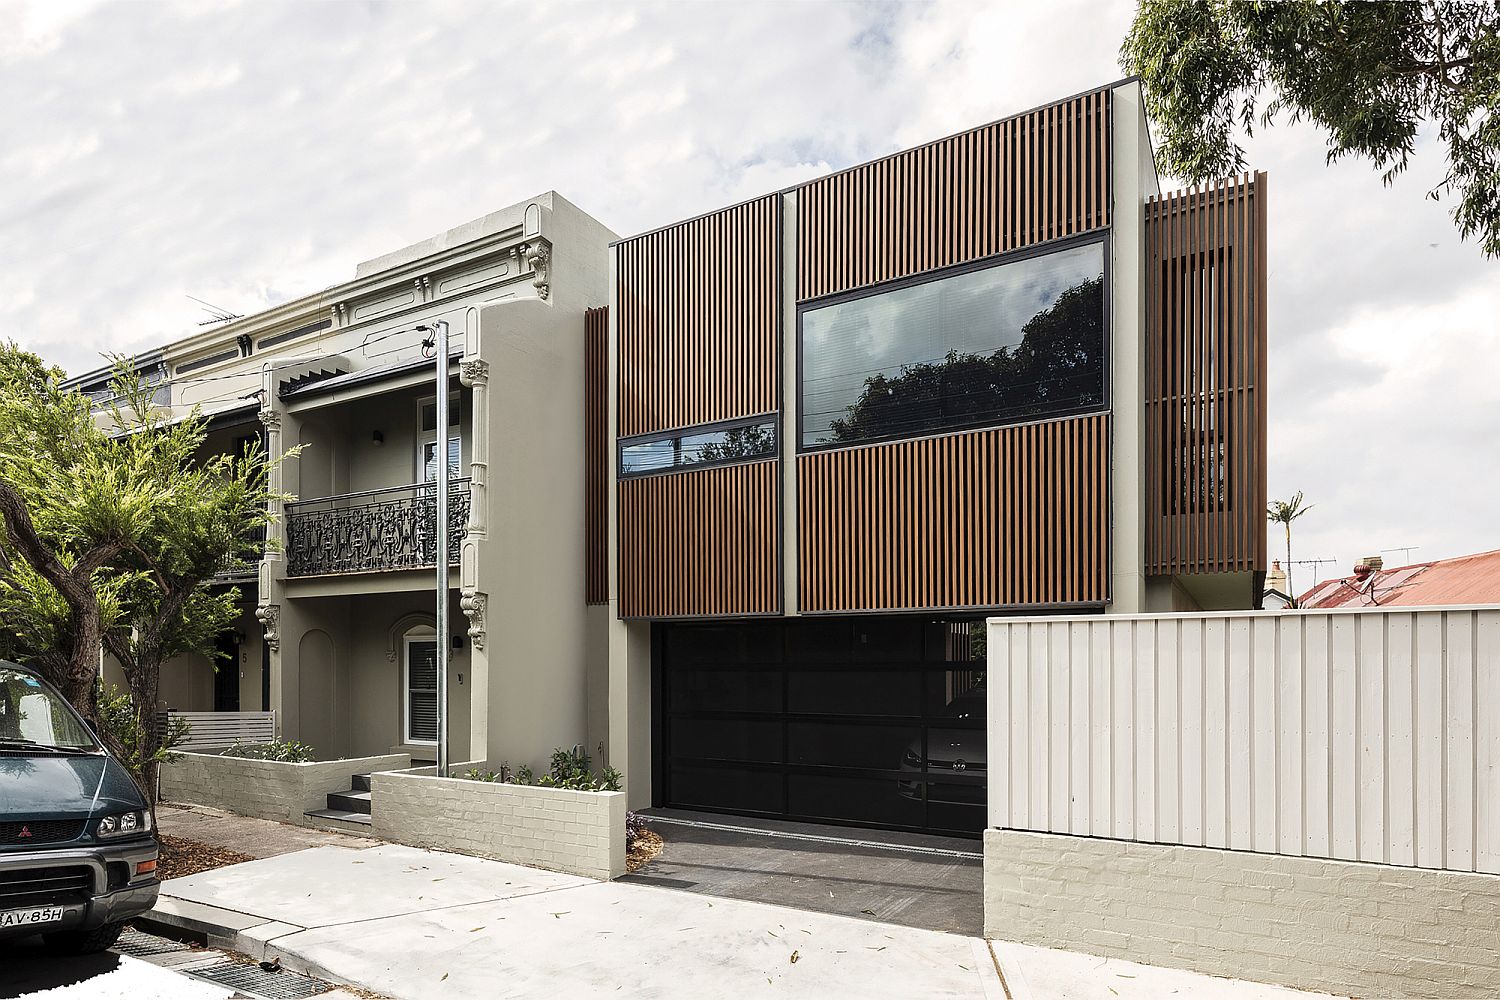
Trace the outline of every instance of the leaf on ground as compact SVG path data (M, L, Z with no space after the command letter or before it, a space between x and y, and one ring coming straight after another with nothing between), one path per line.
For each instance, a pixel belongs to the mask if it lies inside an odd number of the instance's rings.
M790 960L790 964L796 964L799 958L799 950L795 950L791 953Z
M445 972L441 977L440 981L446 981L449 977L449 973Z
M570 913L572 911L558 911L551 914L555 917L553 918L559 919L563 915Z
M885 950L887 946L877 946L879 947L871 946L866 946L867 950L881 951Z
M866 908L859 911L863 914L874 916L877 914L873 909Z
M474 933L484 929L484 925L483 925L470 929L469 933Z
M768 930L767 929L767 933L771 936L774 937L778 937L778 936L775 932Z

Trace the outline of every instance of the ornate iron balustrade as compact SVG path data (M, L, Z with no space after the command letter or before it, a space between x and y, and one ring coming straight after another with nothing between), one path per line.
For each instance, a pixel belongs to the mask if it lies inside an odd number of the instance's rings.
M295 576L429 568L436 565L436 485L426 483L290 503L286 507L287 546L286 550L287 576ZM450 481L448 523L450 564L456 566L470 511L470 479L464 478Z

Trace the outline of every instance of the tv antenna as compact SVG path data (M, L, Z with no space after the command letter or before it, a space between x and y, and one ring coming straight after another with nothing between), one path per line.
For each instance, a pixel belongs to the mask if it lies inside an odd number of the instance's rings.
M1307 559L1294 560L1291 565L1309 565L1313 567L1314 579L1313 587L1317 587L1319 583L1320 571L1317 567L1322 564L1336 563L1338 559L1330 558L1311 558Z
M242 318L242 314L237 314L191 295L185 296L197 303L209 314L209 318L201 321L196 325L205 326Z
M1403 552L1403 565L1410 565L1410 553L1421 546L1414 546L1393 547L1380 550L1383 553L1389 553L1399 551Z

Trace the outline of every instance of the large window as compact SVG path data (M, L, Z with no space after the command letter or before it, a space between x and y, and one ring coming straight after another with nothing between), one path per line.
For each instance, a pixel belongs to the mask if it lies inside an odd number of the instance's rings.
M1094 242L977 269L969 269L805 309L801 314L801 446L815 447L910 436L1068 414L1104 405L1105 340L1104 242Z
M637 475L691 466L737 462L774 455L776 448L776 426L773 418L759 417L748 421L738 421L734 424L625 439L620 444L620 475Z

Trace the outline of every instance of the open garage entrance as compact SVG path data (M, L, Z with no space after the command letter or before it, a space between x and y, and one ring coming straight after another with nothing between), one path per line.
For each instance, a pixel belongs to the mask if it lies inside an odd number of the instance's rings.
M984 621L871 616L856 618L808 618L726 623L659 624L655 638L660 723L656 747L658 804L667 807L781 819L977 837L985 826L986 770Z

